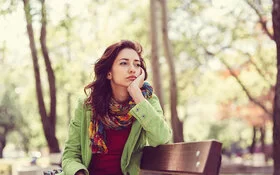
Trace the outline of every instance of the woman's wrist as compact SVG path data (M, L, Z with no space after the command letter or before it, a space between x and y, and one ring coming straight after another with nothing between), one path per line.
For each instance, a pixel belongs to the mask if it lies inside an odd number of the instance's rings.
M133 97L132 97L135 103L137 104L145 100L144 95L143 97L142 93L141 93L137 95Z
M130 95L136 104L137 104L143 101L144 99L145 101L145 99L142 93L140 88L138 86L134 85L131 84L128 88L128 91Z

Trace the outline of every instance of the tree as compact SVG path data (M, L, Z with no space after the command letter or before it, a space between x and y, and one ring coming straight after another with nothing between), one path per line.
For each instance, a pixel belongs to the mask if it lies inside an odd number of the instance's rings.
M0 127L0 158L3 158L3 150L6 145L6 138L7 134L15 128L15 124L14 124L16 116L13 111L10 107L10 106L5 105L1 104L0 109L0 120L1 118ZM10 100L7 97L7 95L5 95L2 101L8 103L6 102Z
M28 36L30 44L30 48L32 56L33 65L35 80L37 99L40 114L44 132L47 142L49 147L50 153L60 152L58 141L55 135L56 127L56 97L55 78L48 52L48 49L46 45L46 23L47 25L46 14L45 1L41 0L41 19L42 17L41 24L42 24L41 29L40 41L41 45L42 52L44 59L47 73L48 77L49 90L50 104L50 111L48 114L45 105L42 87L40 71L40 67L38 61L38 55L34 35L32 23L32 16L30 12L31 11L30 0L23 0L24 6L25 15L26 19Z
M277 61L277 76L275 90L274 106L273 115L273 149L274 169L274 175L279 175L280 173L280 156L279 158L280 152L280 102L280 0L273 0L272 14L272 18L274 35L274 40L276 44L276 49L277 53L276 57Z
M178 116L177 109L177 83L175 70L172 52L171 44L169 40L168 34L167 17L167 9L166 0L160 0L162 16L162 33L164 49L165 56L167 60L170 74L169 89L170 87L170 101L171 119L171 123L173 130L173 138L175 143L184 141L183 132L183 124L180 120Z
M0 158L4 157L3 156L3 150L6 145L7 141L8 134L14 131L18 132L16 133L21 137L17 140L22 144L20 144L27 153L28 150L30 133L26 132L27 130L28 132L29 128L28 124L24 120L22 115L19 109L18 102L19 101L15 100L19 98L9 89L7 90L6 90L0 104ZM12 90L15 88L11 88Z
M66 59L70 62L72 58L71 49L71 39L70 41L71 33L71 18L69 12L70 5L68 3L66 6L66 12L65 10L66 16L65 23L64 27L66 31L66 37L67 35L66 39L67 55L68 59ZM71 118L71 113L72 109L71 100L72 95L71 92L67 92L67 109L68 123L69 125Z
M272 118L272 109L270 106L272 103L272 99L262 99L259 97L264 97L272 91L274 94L274 89L273 84L268 75L273 75L273 73L269 67L270 66L264 66L269 59L269 55L261 55L262 50L263 38L268 40L267 35L271 40L271 31L266 24L268 19L263 15L266 10L263 10L261 1L251 1L247 0L245 1L254 11L248 12L244 11L236 12L232 9L230 14L235 14L234 17L236 21L235 29L227 34L231 33L230 40L228 40L222 44L222 42L218 42L219 47L213 48L206 44L206 48L214 50L220 49L220 51L214 54L210 53L208 49L205 49L207 54L218 56L219 52L223 52L226 56L220 59L232 76L241 87L242 90L249 100L248 103L239 107L247 111L248 115L240 112L236 115L245 118L249 116L255 119L262 118L263 123L258 124L257 128L261 134L260 140L262 145L262 149L265 153L264 145L265 147L265 133L266 125ZM249 82L244 80L244 74L255 72L258 77L261 77L261 86L251 86ZM241 41L246 38L251 39L255 42L249 44L257 49L254 52L237 46L236 43ZM236 52L244 61L243 63L237 62L232 62L232 65L228 64L231 62L233 55L225 54L224 50ZM220 32L226 32L228 26L222 26L218 23L214 26L218 28ZM253 23L255 27L251 31L246 29L247 21L252 24ZM252 148L254 147L255 141L254 133L257 131L254 129L253 135ZM264 87L256 93L255 87L259 87ZM229 116L229 112L233 110L229 109L226 115ZM245 14L247 20L243 20ZM234 70L234 69L238 71L238 75ZM257 115L255 111L259 111ZM239 28L243 26L243 29ZM241 97L235 97L239 99Z
M160 73L160 68L158 50L158 34L157 17L157 13L156 2L158 2L154 0L150 0L150 23L151 33L150 31L151 39L151 64L153 75L153 83L155 90L156 93L162 106L164 106L164 101L162 93L162 83Z
M274 171L274 175L279 175L280 173L280 157L277 155L280 155L280 129L279 131L280 125L280 96L279 98L280 92L280 1L278 0L273 0L272 11L273 34L270 33L268 29L266 24L267 22L258 9L254 4L247 0L247 2L255 11L259 18L259 21L264 31L271 39L275 41L276 45L276 50L277 70L276 81L275 92L274 101L273 112L272 117L273 115L273 149Z

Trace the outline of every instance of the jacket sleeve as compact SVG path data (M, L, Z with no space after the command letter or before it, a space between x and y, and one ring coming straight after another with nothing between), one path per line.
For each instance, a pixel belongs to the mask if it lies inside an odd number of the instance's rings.
M74 117L71 119L69 127L68 138L65 144L65 146L62 158L62 168L65 175L73 175L79 170L84 170L87 175L88 173L87 168L82 164L81 145L81 119L83 116L83 112L84 112L83 108L83 104L82 100L79 100L78 107L76 108Z
M167 123L163 114L163 112L158 99L156 95L154 93L151 98L147 100L145 100L139 103L130 110L130 114L132 114L139 122L142 126L144 130L145 130L149 145L154 147L169 142L170 139L172 134L172 130L171 129Z

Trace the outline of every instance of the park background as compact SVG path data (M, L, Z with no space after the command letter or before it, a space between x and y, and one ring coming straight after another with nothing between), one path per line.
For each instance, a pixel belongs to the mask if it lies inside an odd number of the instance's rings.
M148 77L161 101L167 120L173 129L173 142L188 142L214 139L223 143L223 165L235 165L262 166L272 173L273 165L273 106L276 86L277 66L277 50L274 37L272 15L273 2L269 0L147 0L140 1L126 0L83 0L79 1L55 0L0 0L0 135L0 170L5 168L8 162L18 162L16 168L21 168L35 165L44 167L50 163L49 154L63 151L64 143L67 138L67 128L76 106L78 99L85 96L83 87L93 80L93 65L108 45L123 39L138 41L144 48L144 58L147 65Z

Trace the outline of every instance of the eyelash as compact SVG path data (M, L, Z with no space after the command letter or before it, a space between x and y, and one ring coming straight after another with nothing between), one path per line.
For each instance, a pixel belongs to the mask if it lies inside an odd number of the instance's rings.
M120 65L127 65L127 63L125 62L121 62ZM141 67L141 64L136 64L137 67Z

